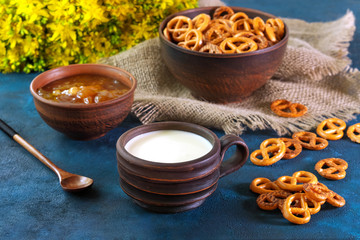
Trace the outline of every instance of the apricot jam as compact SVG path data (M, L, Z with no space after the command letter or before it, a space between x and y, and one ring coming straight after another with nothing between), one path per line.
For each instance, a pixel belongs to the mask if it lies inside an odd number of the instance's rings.
M103 76L97 75L84 74L82 75L72 76L54 81L38 89L37 92L43 98L57 102L70 103L89 104L102 102L114 99L126 93L130 88L118 80Z

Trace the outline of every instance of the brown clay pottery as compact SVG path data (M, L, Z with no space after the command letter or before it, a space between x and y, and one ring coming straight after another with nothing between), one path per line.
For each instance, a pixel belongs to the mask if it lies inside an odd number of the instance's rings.
M202 12L212 16L217 7L202 7L178 12L167 17L161 24L159 28L160 42L160 48L163 61L175 78L178 81L190 90L193 96L199 99L217 103L223 103L240 102L251 95L253 92L263 86L273 75L282 61L288 40L289 34L287 26L285 24L285 34L282 40L270 47L246 53L222 54L211 53L194 51L183 48L168 40L164 35L163 31L167 24L173 17L181 15L193 18ZM271 14L252 9L236 7L230 7L236 12L244 12L251 18L259 16L265 21L269 18L275 18Z
M95 139L105 135L110 130L119 125L126 117L130 112L133 101L135 88L137 83L134 77L129 73L119 68L107 65L99 64L74 64L46 71L34 78L30 86L30 91L33 96L36 109L43 120L51 127L58 131L63 133L71 138L81 140L86 140ZM72 76L80 75L83 74L91 74L109 77L118 80L131 89L128 92L114 99L102 102L90 104L79 104L55 102L44 98L37 94L37 90L50 82Z
M117 154L118 170L120 177L120 184L124 192L128 195L139 205L147 209L158 212L170 213L183 211L195 208L201 205L216 189L218 180L222 177L240 169L245 163L248 157L249 153L248 147L242 139L235 135L225 135L219 139L212 131L196 124L181 122L174 122L168 121L148 124L133 128L121 135L116 144ZM135 156L128 151L126 147L130 140L138 136L163 130L176 130L191 133L200 136L205 139L210 143L210 150L204 155L192 160L181 162L172 163L151 161L142 159ZM225 153L229 147L235 145L236 147L235 153L228 159L223 162ZM163 151L167 150L165 145L160 147Z

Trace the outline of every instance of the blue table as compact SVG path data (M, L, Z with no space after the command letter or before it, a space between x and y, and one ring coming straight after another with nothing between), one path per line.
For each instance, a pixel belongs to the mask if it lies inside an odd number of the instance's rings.
M295 159L281 162L269 167L257 167L249 161L238 171L220 180L217 190L198 208L190 211L174 214L160 214L147 211L135 204L120 188L116 162L115 144L119 136L127 130L140 124L136 117L130 116L117 128L108 133L105 137L91 141L78 141L72 140L48 127L37 114L29 90L30 81L38 74L0 74L0 117L6 121L26 139L57 165L66 170L94 178L94 184L91 190L83 193L73 194L65 192L60 188L56 175L4 134L0 133L0 239L271 239L331 239L335 238L360 239L360 197L359 193L360 183L360 145L352 142L346 137L338 141L331 141L327 149L320 151L305 150ZM298 170L314 171L314 166L317 161L329 157L338 157L347 160L349 164L346 178L339 181L326 180L317 175L322 182L345 198L347 202L343 208L337 208L327 205L305 225L294 225L284 219L279 211L263 211L258 208L255 201L257 196L248 189L252 179L262 176L274 180L283 175L289 175ZM316 1L306 0L299 1L293 0L250 0L248 1L225 1L228 5L248 7L270 12L279 16L303 19L309 21L327 21L334 20L344 15L349 8L358 17L356 25L360 27L360 0L320 0ZM264 139L278 136L272 131L252 131L248 130L242 136L251 151L255 150ZM360 68L360 32L358 29L350 48L350 56L353 61L353 67ZM346 124L351 125L360 121L360 116ZM215 130L217 136L223 136L223 132Z

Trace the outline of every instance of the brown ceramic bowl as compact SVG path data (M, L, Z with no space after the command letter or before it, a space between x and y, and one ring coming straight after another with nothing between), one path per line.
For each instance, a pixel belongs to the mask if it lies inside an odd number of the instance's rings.
M97 64L74 64L49 70L42 73L32 80L30 90L33 97L36 109L43 120L51 127L58 131L63 133L71 138L81 140L89 140L98 138L105 135L108 131L119 125L126 117L129 113L133 102L134 94L137 82L131 74L119 68L107 65ZM51 82L67 77L83 74L88 74L101 75L113 78L123 83L131 89L123 95L117 98L99 103L87 104L83 104L61 103L48 100L38 95L36 90Z
M217 103L224 103L239 102L248 97L256 90L265 84L273 75L282 61L288 40L289 34L287 26L285 24L285 35L281 41L270 47L252 52L247 53L225 54L215 54L193 51L178 46L165 38L163 31L169 20L176 16L182 15L192 18L201 13L206 13L212 16L216 7L202 7L179 12L169 16L162 22L159 28L161 54L164 61L169 70L179 82L189 89L194 97L204 100ZM264 20L276 17L268 13L252 9L236 7L230 7L236 12L244 12L251 18L258 16Z

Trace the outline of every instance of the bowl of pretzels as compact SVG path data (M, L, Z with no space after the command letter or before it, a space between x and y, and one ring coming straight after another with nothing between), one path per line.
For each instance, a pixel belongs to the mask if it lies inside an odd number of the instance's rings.
M214 7L202 7L178 12L167 17L159 26L160 50L163 61L176 80L188 89L195 98L214 103L227 103L240 102L249 97L253 92L261 87L272 77L282 61L288 41L289 33L287 26L282 20L271 14L252 9L238 7L216 6Z

